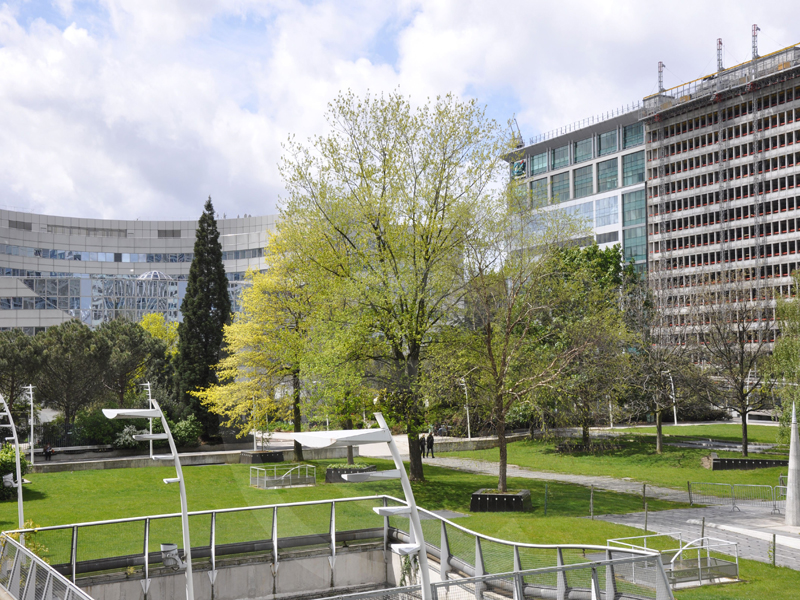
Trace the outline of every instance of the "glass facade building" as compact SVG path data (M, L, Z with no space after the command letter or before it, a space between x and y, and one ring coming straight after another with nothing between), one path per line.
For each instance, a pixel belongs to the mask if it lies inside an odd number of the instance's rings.
M71 218L0 210L0 329L20 328L30 335L71 319L78 319L92 328L120 316L137 322L147 313L159 312L171 321L181 321L180 306L185 294L195 239L196 221L111 221ZM223 255L234 310L238 309L239 292L246 283L246 271L264 269L264 254L268 233L275 225L276 217L246 217L234 219L217 219Z

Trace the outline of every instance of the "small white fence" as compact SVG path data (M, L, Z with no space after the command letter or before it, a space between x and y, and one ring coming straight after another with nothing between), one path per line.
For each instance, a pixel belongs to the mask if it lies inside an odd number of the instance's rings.
M314 486L316 483L316 467L311 465L299 465L291 467L277 465L273 467L250 467L250 486L262 489L270 489L301 486Z
M698 504L707 505L730 505L732 510L740 510L743 506L767 509L768 507L774 515L785 509L785 486L779 486L740 484L694 482L688 482L688 489L690 505Z
M738 543L707 537L702 537L684 544L681 531L672 533L652 534L607 540L608 547L627 548L633 550L658 551L661 555L667 577L672 588L717 583L739 579ZM672 548L671 544L677 538L678 548ZM660 542L660 537L666 540ZM659 547L671 546L665 549ZM728 560L730 556L735 560Z

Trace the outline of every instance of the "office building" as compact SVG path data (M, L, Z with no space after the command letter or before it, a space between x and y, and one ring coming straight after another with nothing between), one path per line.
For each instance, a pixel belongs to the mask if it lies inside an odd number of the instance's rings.
M639 270L646 269L646 203L644 126L640 121L640 106L634 105L597 118L586 120L533 139L513 155L512 175L528 187L533 210L560 210L581 217L592 236L581 241L588 243L593 239L602 247L621 244L626 261L633 261Z
M195 239L196 221L166 221L108 220L73 218L0 210L0 329L20 328L30 335L76 317L92 328L119 316L138 321L145 313L160 312L170 321L181 321L180 306L185 294ZM217 219L224 259L234 310L247 270L264 270L263 254L269 231L274 228L276 217L271 216Z

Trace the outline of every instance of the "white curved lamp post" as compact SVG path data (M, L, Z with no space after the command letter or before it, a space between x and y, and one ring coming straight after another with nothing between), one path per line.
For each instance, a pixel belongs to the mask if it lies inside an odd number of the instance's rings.
M0 412L0 417L6 417L9 423L0 423L0 427L10 427L12 435L8 439L13 439L15 452L16 472L17 479L15 484L12 483L13 487L17 487L18 517L19 530L24 528L23 494L21 468L19 449L19 443L14 422L7 404L3 396L0 393L0 402L2 402L2 412ZM24 535L20 533L20 544L24 546Z
M426 547L418 511L413 492L398 450L387 424L381 413L374 413L380 429L345 430L316 432L293 433L293 438L302 445L314 448L358 446L363 444L384 443L388 444L396 469L385 471L348 474L342 475L347 481L358 482L400 479L408 507L376 507L372 510L382 516L409 516L414 542L410 544L393 544L391 550L400 555L417 554L422 578L421 592L423 600L431 600L432 596L428 568Z
M176 478L166 478L162 481L167 484L178 483L180 492L181 513L186 582L186 600L194 600L192 571L191 548L188 518L188 510L185 485L178 453L166 419L156 400L149 398L151 409L103 409L104 415L110 419L139 419L146 418L151 419L160 418L164 433L154 433L135 435L134 439L141 441L167 440L172 454L163 456L153 455L152 460L174 460L177 476ZM146 593L149 586L149 580L144 583Z

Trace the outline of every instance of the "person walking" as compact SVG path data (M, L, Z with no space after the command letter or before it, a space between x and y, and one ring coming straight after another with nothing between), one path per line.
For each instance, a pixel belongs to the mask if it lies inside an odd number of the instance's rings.
M435 458L433 451L434 449L434 436L432 430L428 435L426 440L427 450L430 455L431 458Z
M425 458L426 456L426 438L424 433L423 432L420 436L419 441L420 450L421 454L421 458Z

